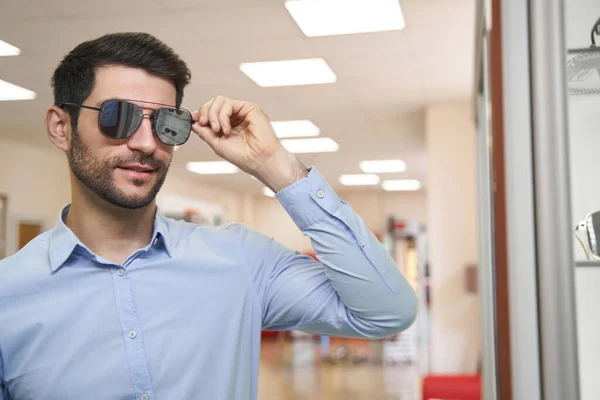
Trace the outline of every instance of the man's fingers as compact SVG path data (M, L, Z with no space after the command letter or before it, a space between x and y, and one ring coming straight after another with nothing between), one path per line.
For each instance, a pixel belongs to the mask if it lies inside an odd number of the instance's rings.
M221 124L219 120L219 115L224 104L226 99L222 97L217 96L212 103L208 111L208 118L210 125L215 133L219 133L222 129Z
M221 128L222 132L227 135L231 133L231 118L233 110L233 106L231 100L228 100L224 102L219 113L218 118Z
M217 141L219 137L219 135L213 131L211 127L207 126L202 126L198 124L192 124L192 130L204 141L212 148L214 149Z

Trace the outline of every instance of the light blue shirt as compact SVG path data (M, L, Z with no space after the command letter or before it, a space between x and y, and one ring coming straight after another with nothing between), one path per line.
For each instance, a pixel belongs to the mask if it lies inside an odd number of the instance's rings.
M304 234L309 236L320 263L286 248L272 239L238 224L210 227L175 221L156 213L153 237L149 245L133 253L122 265L117 265L91 252L63 222L70 206L63 209L54 228L36 238L18 253L0 262L0 379L5 387L0 393L1 400L104 400L137 399L186 400L256 399L257 394L261 330L299 330L316 334L351 337L380 338L395 334L411 325L416 316L416 295L386 251L348 204L342 202L314 167L309 175L277 194L277 198Z

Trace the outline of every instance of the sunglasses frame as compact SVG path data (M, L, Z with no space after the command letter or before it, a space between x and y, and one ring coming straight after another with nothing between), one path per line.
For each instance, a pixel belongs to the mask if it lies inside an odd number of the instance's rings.
M98 115L98 129L102 135L112 140L127 140L131 138L139 128L143 120L146 115L152 118L151 121L152 131L161 143L169 146L176 147L181 146L186 143L191 135L192 128L191 128L194 123L191 111L181 107L178 108L167 104L129 99L110 98L103 101L99 107L90 106L69 102L65 102L60 105L59 108L64 108L64 106L69 106L93 110L100 113L103 109L104 104L109 101L117 101L129 103L139 107L140 109L142 118L137 126L131 135L125 138L119 139L106 135L100 127L100 115ZM190 132L185 141L180 144L175 144L165 143L156 132L154 120L154 114L161 109L173 109L177 111L182 111L187 112L190 116ZM143 112L143 108L135 103L140 103L166 106L157 109L152 112L147 114Z

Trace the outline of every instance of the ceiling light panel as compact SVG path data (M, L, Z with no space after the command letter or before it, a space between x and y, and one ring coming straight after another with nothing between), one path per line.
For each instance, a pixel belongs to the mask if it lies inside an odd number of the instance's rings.
M380 183L380 179L377 175L371 174L356 174L352 175L344 175L340 176L339 181L342 185L349 186L358 186L377 185Z
M401 173L406 171L407 167L406 163L402 160L375 160L371 161L362 161L359 165L361 170L366 173Z
M203 175L210 175L231 174L236 174L239 170L236 166L226 161L218 161L216 162L188 162L186 165L187 170L191 172Z
M316 58L314 59L306 59L244 63L240 64L240 70L261 87L271 87L294 86L333 83L337 81L336 75L323 58Z
M18 48L8 43L1 40L0 41L0 56L17 56L21 54L21 50Z
M406 24L399 0L289 0L284 3L291 15L305 35L309 37L339 35L398 30L404 29Z
M0 80L0 101L30 100L35 99L37 95L32 91L10 83L2 80Z
M330 138L311 138L309 139L287 139L281 140L281 144L289 151L292 153L314 153L335 152L339 150L339 144Z
M271 123L275 131L278 138L290 138L313 137L319 136L320 130L314 123L309 120L293 120L289 121L275 121Z

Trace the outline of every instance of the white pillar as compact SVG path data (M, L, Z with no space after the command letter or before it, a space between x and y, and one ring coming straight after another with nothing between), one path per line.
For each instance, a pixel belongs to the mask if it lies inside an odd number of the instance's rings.
M476 130L471 101L463 101L432 105L426 109L426 132L428 152L428 226L430 265L431 309L431 373L476 373L481 346L479 308L479 295L467 292L465 284L465 272L466 266L477 262Z

